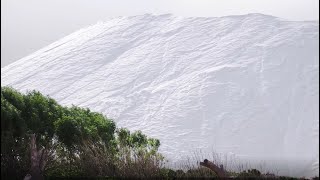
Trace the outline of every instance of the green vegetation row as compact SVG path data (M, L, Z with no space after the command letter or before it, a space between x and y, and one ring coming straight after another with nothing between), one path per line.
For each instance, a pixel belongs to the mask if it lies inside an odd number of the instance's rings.
M43 95L37 91L31 91L23 94L10 87L1 87L1 178L8 179L22 179L30 174L33 179L79 178L84 177L88 177L98 179L108 179L108 177L137 178L164 178L168 179L183 178L206 177L212 178L217 177L215 173L209 169L198 166L187 168L187 170L173 170L165 167L165 159L158 151L160 144L160 140L148 137L140 131L132 132L124 128L117 128L115 123L110 119L99 113L93 112L86 108L82 108L74 106L68 107L60 105L53 99ZM256 170L248 170L240 173L228 172L229 176L241 178L246 177L262 177L262 174ZM288 179L284 177L281 179Z
M92 176L120 176L133 175L140 172L136 168L136 172L126 172L128 168L123 166L134 166L138 168L137 163L148 164L148 168L152 168L162 161L163 157L157 152L160 145L159 140L148 137L139 131L133 133L126 129L122 128L117 128L114 122L103 115L99 113L93 112L86 108L80 108L75 106L67 107L59 105L55 100L36 91L33 91L23 94L9 87L1 87L1 177L7 179L13 179L13 176L20 180L31 171L30 146L30 139L32 134L35 134L37 149L43 156L49 156L42 161L44 167L40 167L41 175L47 177Z

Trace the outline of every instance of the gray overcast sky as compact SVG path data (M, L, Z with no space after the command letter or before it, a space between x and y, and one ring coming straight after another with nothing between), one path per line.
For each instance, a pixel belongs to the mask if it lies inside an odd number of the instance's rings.
M181 16L219 16L243 14L254 13L262 13L280 17L291 20L318 20L319 6L319 0L112 0L17 0L1 0L1 67L13 62L81 28L96 23L97 21L116 16L125 16L149 13L159 14L170 13Z

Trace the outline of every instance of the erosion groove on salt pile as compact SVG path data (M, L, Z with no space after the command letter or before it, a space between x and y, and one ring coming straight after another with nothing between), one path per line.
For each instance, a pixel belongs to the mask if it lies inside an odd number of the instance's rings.
M1 79L2 85L8 85L23 91L35 89L49 95L65 105L77 105L101 112L113 119L122 127L127 127L131 130L141 130L148 135L160 139L162 144L161 150L171 161L180 160L182 156L198 149L206 151L214 150L226 154L231 153L247 159L283 161L285 165L280 167L278 173L303 176L319 175L319 125L319 61L319 21L302 22L288 21L267 15L255 14L214 18L194 17L178 17L171 15L147 15L114 18L80 30L14 63L2 68Z

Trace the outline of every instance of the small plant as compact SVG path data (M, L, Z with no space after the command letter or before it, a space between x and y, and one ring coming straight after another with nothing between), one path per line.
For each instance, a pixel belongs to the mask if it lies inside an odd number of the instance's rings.
M259 170L255 169L249 169L251 170L244 171L240 173L239 173L238 177L261 177L261 172Z
M290 177L284 176L280 176L279 179L282 180L298 180L299 178Z

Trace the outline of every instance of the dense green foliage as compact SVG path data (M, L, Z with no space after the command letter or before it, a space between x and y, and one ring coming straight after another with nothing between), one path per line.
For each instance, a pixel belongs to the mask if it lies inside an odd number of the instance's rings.
M47 163L43 174L46 176L80 176L84 175L89 176L118 176L117 172L121 166L118 162L126 161L122 165L134 164L138 158L150 161L153 158L162 161L162 157L157 152L160 143L158 139L149 138L139 131L131 133L128 129L117 129L115 123L101 114L100 113L92 112L88 109L76 107L77 106L67 107L59 105L55 100L36 91L29 92L26 94L22 94L11 88L7 87L1 87L1 174L2 178L11 179L14 177L21 179L29 172L30 166L30 135L35 133L38 149L44 149L51 153L51 157Z
M155 178L155 177L168 179L183 178L195 178L199 177L214 178L218 176L208 168L189 166L183 170L173 170L164 167L164 159L162 155L157 152L160 145L160 141L146 136L141 131L131 132L127 129L123 128L117 128L114 122L99 113L93 112L88 109L74 106L70 107L65 107L58 104L55 100L36 91L32 91L25 94L22 94L11 88L7 87L1 87L1 177L5 179L22 179L26 174L30 173L31 161L31 149L30 143L31 135L35 135L37 149L41 152L46 152L48 156L45 161L45 165L41 173L48 179L54 179L57 177L112 177ZM270 177L268 174L261 174L256 168L238 173L234 172L228 172L229 176L240 178L240 179ZM291 177L278 177L281 179L288 179Z

